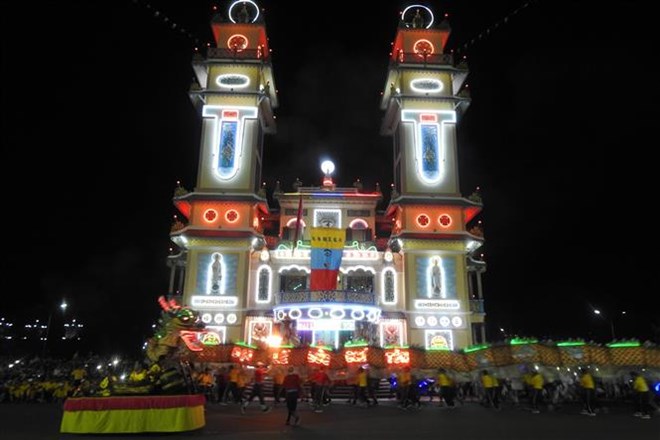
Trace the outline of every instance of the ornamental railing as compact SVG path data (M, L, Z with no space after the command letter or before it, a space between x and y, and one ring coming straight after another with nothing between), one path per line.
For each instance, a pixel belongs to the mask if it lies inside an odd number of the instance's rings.
M396 58L391 62L395 64L423 64L446 65L454 66L454 58L452 54L436 54L424 55L417 53L409 53L399 52Z
M484 300L478 299L473 299L469 301L469 303L470 311L474 313L485 313L484 304Z
M308 291L280 292L277 296L278 304L307 303L338 303L357 304L372 305L376 304L375 299L375 294L372 292L359 292L343 290L319 290L317 291Z
M217 59L229 59L252 60L265 62L269 62L269 54L260 49L256 49L234 50L226 48L214 48L212 47L207 49L206 53L206 57L208 60Z

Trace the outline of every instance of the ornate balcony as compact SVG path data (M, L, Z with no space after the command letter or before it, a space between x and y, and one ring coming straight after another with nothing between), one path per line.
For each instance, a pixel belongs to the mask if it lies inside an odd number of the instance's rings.
M211 47L207 49L206 54L208 60L236 60L247 61L252 60L260 62L269 62L270 58L269 54L260 49L235 50L224 48L217 48Z
M414 64L437 65L445 65L453 67L454 65L454 58L452 54L431 54L424 56L423 54L415 53L409 53L399 52L394 60L392 60L392 64L398 65L401 64Z
M359 292L343 290L323 290L321 291L306 291L284 292L279 292L277 296L277 304L324 303L338 303L351 304L376 305L376 298L374 292Z

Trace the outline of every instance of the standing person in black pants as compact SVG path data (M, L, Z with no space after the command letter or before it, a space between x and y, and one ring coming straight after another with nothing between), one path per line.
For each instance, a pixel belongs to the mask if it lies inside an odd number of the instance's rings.
M291 422L291 418L293 418L293 424L297 426L300 422L300 417L297 412L297 404L302 385L301 379L299 375L295 373L293 367L289 367L287 376L284 377L283 387L285 391L285 396L288 412L285 425L289 425Z

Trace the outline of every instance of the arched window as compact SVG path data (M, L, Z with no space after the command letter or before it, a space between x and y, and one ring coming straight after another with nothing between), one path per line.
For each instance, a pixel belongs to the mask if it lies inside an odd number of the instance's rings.
M342 277L342 281L343 289L346 290L356 292L373 292L374 282L374 273L361 269L351 270L347 271Z
M264 265L259 268L257 278L258 282L257 289L257 294L256 303L266 303L270 302L271 292L271 277L272 271L269 266Z
M360 218L356 218L349 223L349 226L346 231L346 241L348 242L353 241L364 242L372 240L371 234L371 230L366 220Z
M392 304L396 303L395 277L395 271L391 268L387 268L383 273L383 303L388 304Z
M290 292L303 291L307 290L308 271L302 268L288 268L280 271L280 292Z

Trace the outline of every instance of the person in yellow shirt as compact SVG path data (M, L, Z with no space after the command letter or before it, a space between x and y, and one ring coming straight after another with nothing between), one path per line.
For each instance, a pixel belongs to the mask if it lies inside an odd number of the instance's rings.
M147 374L148 372L143 363L136 361L132 370L129 375L128 382L132 384L139 384L143 383L148 379Z
M449 376L444 368L439 368L438 373L437 382L439 387L440 393L440 399L445 401L447 407L451 408L455 407L454 399L455 393L455 384L452 378Z
M595 381L588 368L581 368L580 371L579 381L580 391L583 402L584 407L580 414L595 416L596 414L593 407L594 406L595 392Z
M543 391L545 380L541 373L538 370L532 373L530 380L530 384L532 393L531 397L532 413L535 414L541 413L539 407L542 401L543 397Z
M403 409L406 409L410 403L410 389L412 378L410 367L406 365L399 375L397 387L399 391L399 396L400 400L399 407Z
M238 385L240 370L237 365L230 365L228 373L228 384L226 388L225 387L225 392L221 402L227 402L231 397L235 403L240 403L238 391Z
M497 378L489 373L487 370L483 370L481 379L484 390L485 396L485 402L487 406L491 406L496 409L499 409L499 382Z
M214 381L214 377L210 369L211 368L206 367L204 371L197 376L197 384L202 392L206 397L209 401L212 400L213 389L215 384Z
M86 369L82 366L78 366L70 372L73 379L73 386L77 388L86 377L87 373Z
M634 416L646 419L651 419L651 406L649 402L650 396L649 386L644 377L634 370L630 374L632 378L632 386L634 394Z

